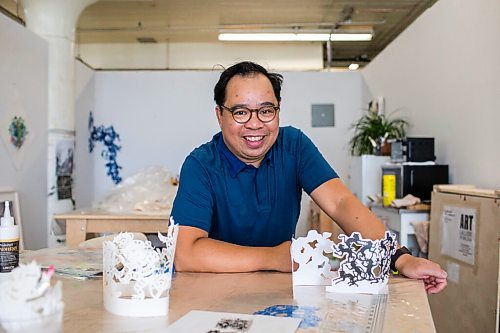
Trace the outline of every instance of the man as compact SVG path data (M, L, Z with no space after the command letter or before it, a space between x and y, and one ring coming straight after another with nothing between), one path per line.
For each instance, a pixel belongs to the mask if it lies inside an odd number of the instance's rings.
M348 234L358 230L364 238L379 239L384 237L385 227L367 208L360 203L344 185L311 141L299 130L291 127L279 128L282 75L267 72L262 66L249 62L241 62L230 67L224 71L214 89L215 111L221 130L211 141L195 149L186 159L181 170L179 189L173 205L172 215L175 221L180 224L175 261L177 271L215 272L244 272L262 270L291 271L290 241L294 234L299 215L302 189ZM396 269L407 277L423 279L428 293L437 293L446 287L446 272L433 262L400 252L393 259Z

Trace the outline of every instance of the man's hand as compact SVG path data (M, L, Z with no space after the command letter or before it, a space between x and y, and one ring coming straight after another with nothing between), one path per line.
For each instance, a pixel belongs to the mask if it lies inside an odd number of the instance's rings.
M355 231L360 232L364 238L375 239L379 239L384 238L386 228L382 222L350 192L340 179L336 178L328 181L317 187L311 194L312 199L317 203L324 212L342 228L344 232L348 235ZM424 282L427 293L437 293L443 290L447 284L446 280L447 274L439 265L423 258L416 258L406 254L399 257L396 263L396 267L400 273L410 278L422 279Z
M419 279L423 280L427 293L433 294L441 292L447 286L447 272L442 269L438 264L423 258L414 257L408 254L405 254L398 258L395 265L399 273L409 278Z

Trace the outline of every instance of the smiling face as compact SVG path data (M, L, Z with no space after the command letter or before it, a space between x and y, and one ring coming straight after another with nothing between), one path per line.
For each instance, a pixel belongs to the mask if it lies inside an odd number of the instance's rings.
M223 109L221 114L219 106L216 106L216 113L225 144L234 155L245 163L258 167L266 154L277 139L279 128L279 111L275 119L268 123L264 123L259 120L255 112L252 112L252 117L246 124L240 124L235 121L228 110ZM226 89L226 99L223 105L229 108L237 106L243 106L252 109L256 109L268 105L278 106L278 102L273 90L271 83L267 77L261 74L255 74L246 76L236 75L229 80Z

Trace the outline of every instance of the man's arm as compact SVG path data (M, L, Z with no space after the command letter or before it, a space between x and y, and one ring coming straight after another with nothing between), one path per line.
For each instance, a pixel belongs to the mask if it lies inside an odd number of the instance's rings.
M248 272L262 270L273 270L287 272L291 272L290 245L290 240L274 247L250 247L237 245L208 238L208 233L202 229L186 226L180 226L179 231L176 248L175 259L175 266L177 271L204 272Z
M385 228L381 221L355 197L339 178L335 178L326 182L319 186L311 193L311 197L325 213L338 223L345 233L349 235L355 231L360 232L363 237L373 239L379 239L384 238Z
M385 228L381 221L352 194L345 186L340 179L336 178L324 183L318 187L311 193L311 197L326 214L339 224L346 234L350 234L355 231L360 232L363 237L373 239L379 239L384 238ZM426 259L413 257L407 254L399 257L395 264L396 267L401 274L411 278L423 279L427 292L432 293L437 293L443 290L446 286L447 273L437 264Z

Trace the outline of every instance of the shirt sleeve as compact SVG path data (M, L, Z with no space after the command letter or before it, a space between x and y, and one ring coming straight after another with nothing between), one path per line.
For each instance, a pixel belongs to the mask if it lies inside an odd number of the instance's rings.
M176 223L180 225L196 227L209 232L213 213L213 206L214 202L209 178L199 161L191 156L188 156L182 166L179 181L179 188L174 201L171 215Z
M304 133L300 131L298 148L300 153L298 154L299 160L298 164L299 171L299 183L308 195L323 183L334 178L338 178L337 174L322 155L318 149L308 137Z

